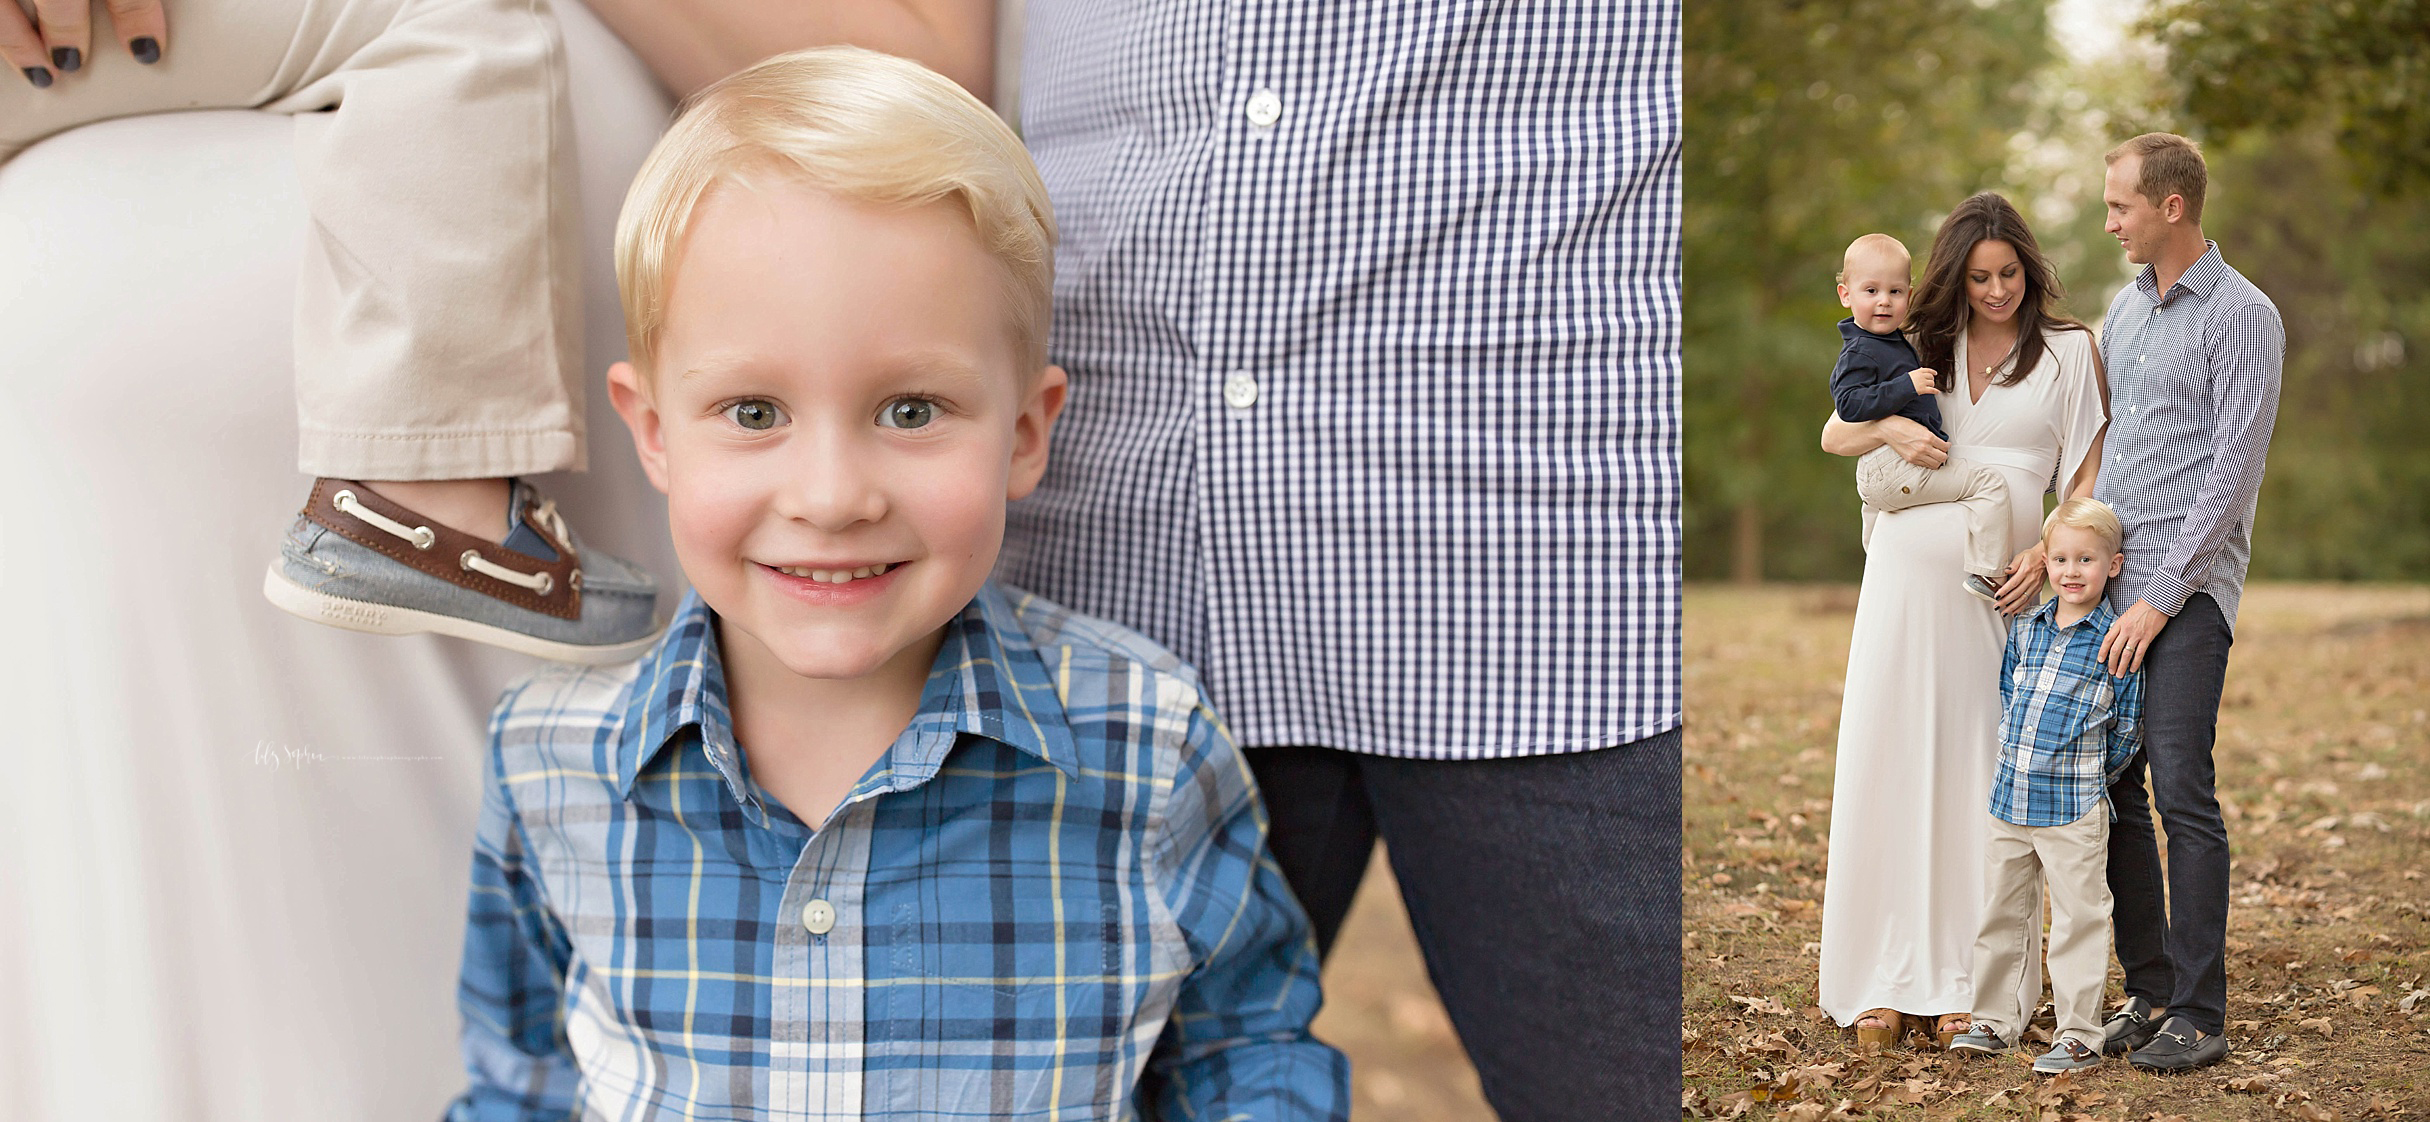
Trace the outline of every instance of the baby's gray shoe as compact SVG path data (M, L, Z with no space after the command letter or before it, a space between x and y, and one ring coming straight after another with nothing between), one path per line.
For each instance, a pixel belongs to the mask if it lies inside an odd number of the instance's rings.
M1998 601L1999 584L1991 579L1981 575L1968 575L1963 582L1963 587L1968 593L1978 599L1996 606Z
M662 625L656 613L657 581L636 565L581 545L554 508L526 483L511 480L511 531L504 546L458 532L391 501L359 482L318 478L310 498L264 578L264 594L274 605L300 617L352 630L397 635L428 632L455 636L559 661L604 665L636 658L653 644Z

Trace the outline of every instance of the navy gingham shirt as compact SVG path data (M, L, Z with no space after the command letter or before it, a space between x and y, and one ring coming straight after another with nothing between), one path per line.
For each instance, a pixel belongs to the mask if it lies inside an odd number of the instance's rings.
M2113 677L2097 657L2101 641L2118 613L2106 599L2076 623L2061 628L2055 620L2060 602L2054 597L2014 621L2003 656L2000 685L2003 705L1999 759L1987 809L1997 818L2022 827L2060 826L2075 822L2106 798L2109 782L2124 771L2142 745L2143 671Z
M1013 507L1003 573L1015 583L1139 629L1196 664L1242 745L1296 744L1438 759L1603 749L1679 725L1680 10L1676 0L1397 0L1357 4L1267 0L1029 0L1022 91L1023 132L1049 189L1059 226L1051 356L1073 375L1051 462L1037 494Z
M2124 526L2125 571L2110 584L2109 597L2122 608L2139 599L2173 618L2195 592L2210 594L2232 631L2250 559L2252 526L2280 394L2285 336L2279 313L2269 298L2225 262L2214 242L2165 294L2158 291L2155 267L2149 265L2114 298L2101 329L2102 355L2111 392L2110 417L2095 494L2115 510Z
M712 611L692 595L652 654L621 668L548 668L509 692L498 708L475 857L460 999L471 1084L448 1118L1052 1119L1163 1118L1346 1119L1346 1061L1307 1032L1319 1004L1317 962L1304 918L1263 845L1265 825L1244 760L1208 710L1188 668L1133 633L991 585L950 624L913 722L814 833L754 784L732 733Z

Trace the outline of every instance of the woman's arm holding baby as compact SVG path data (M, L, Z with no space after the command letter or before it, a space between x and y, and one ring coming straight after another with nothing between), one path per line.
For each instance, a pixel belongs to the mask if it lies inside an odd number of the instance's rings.
M764 0L589 0L589 7L636 52L670 91L681 97L774 54L819 45L852 44L912 59L948 76L985 101L993 97L995 50L995 0L826 0L808 3L769 3Z
M1874 421L1849 423L1833 413L1828 420L1821 434L1821 447L1832 455L1859 456L1888 444L1906 462L1929 468L1938 468L1947 461L1949 443L1932 435L1931 431L1912 419L1894 414Z

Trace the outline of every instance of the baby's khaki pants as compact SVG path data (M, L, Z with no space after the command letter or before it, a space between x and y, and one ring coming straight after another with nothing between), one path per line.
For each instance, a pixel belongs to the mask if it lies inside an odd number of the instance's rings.
M169 5L171 34L160 62L142 66L108 38L108 18L96 11L96 43L84 68L38 90L14 74L0 81L0 162L47 135L113 118L183 109L257 109L294 116L297 172L310 219L296 301L295 355L301 470L310 475L373 480L431 480L516 475L583 466L577 204L562 45L549 0L203 0Z
M1999 580L2010 559L2006 551L2009 523L2006 480L1996 469L1953 457L1936 470L1908 463L1886 445L1859 458L1856 471L1858 494L1865 504L1863 541L1868 544L1876 511L1896 511L1927 503L1954 502L1963 506L1968 531L1965 566L1968 573Z
M2020 991L2027 985L2038 949L2044 884L2048 886L2051 914L2047 960L2059 1039L2074 1038L2098 1055L2104 1042L2100 1019L2110 944L2109 933L2112 898L2107 882L2108 804L2101 801L2073 823L2047 827L2021 827L1987 814L1985 897L1972 963L1973 1023L2017 1043L2032 1011L2018 1008Z

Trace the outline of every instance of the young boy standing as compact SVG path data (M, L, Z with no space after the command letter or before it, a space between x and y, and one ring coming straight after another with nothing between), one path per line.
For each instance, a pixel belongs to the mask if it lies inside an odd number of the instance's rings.
M1839 300L1852 315L1838 324L1844 342L1829 384L1839 418L1855 424L1894 415L1907 416L1944 441L1949 439L1934 397L1941 393L1937 372L1923 366L1904 334L1912 299L1911 256L1902 243L1885 233L1862 235L1846 248L1836 289ZM1965 588L1975 598L1994 603L2008 567L2006 482L1998 471L1953 457L1937 469L1911 465L1886 445L1859 458L1856 475L1867 544L1876 514L1936 502L1957 502L1964 507L1968 529Z
M2121 522L2105 503L2081 497L2062 503L2045 522L2046 573L2057 595L2015 621L2002 661L2001 753L1989 801L1985 902L1973 957L1971 1029L1951 1042L1951 1050L1981 1053L2005 1052L2020 1038L2029 1011L2019 999L2033 973L2043 882L2047 882L2052 912L2048 961L2059 1036L2051 1050L2035 1060L2034 1071L2051 1074L2098 1066L2104 1038L2099 1016L2108 958L2107 938L2112 901L2107 881L2108 787L2141 747L2142 673L2112 675L2098 658L2100 644L2116 614L2105 600L2106 585L2123 565Z
M1008 502L1035 487L1066 383L1044 359L1053 226L1043 187L1016 137L975 98L916 64L833 47L775 57L697 95L640 172L619 225L618 260L634 363L611 370L611 392L668 507L677 554L694 588L661 643L632 666L542 671L500 702L475 864L462 993L470 1086L450 1117L1175 1118L1343 1119L1347 1065L1307 1031L1319 1003L1316 958L1303 916L1268 855L1249 771L1184 665L1140 636L989 582Z

